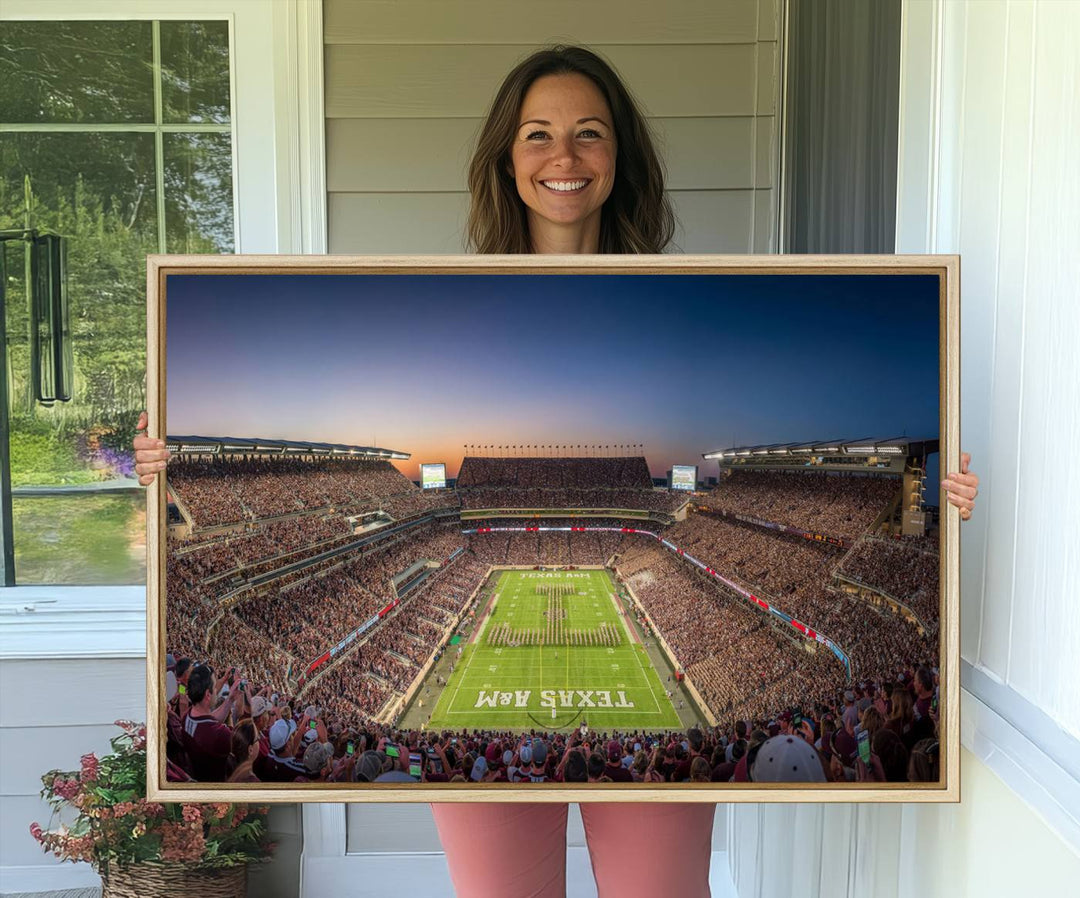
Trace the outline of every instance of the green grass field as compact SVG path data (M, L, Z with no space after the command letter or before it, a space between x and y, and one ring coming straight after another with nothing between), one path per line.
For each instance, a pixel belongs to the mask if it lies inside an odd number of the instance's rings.
M554 729L576 727L583 719L595 729L679 729L680 722L660 678L617 606L611 579L605 570L556 572L500 571L492 604L484 610L470 643L466 644L430 718L429 728ZM554 615L561 620L562 641L557 644L527 644L529 631L550 632ZM569 644L599 634L602 626L617 633L618 645ZM538 584L557 585L573 590L561 596L551 617L552 599L535 591ZM503 646L490 643L500 631L510 633Z

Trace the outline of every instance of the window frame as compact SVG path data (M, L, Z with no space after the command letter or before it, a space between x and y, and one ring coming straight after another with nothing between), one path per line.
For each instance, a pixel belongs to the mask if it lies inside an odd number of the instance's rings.
M127 20L225 20L229 22L235 249L237 253L326 253L326 220L322 4L317 0L55 0L46 5L34 0L6 0L0 8L0 21ZM146 653L146 586L72 586L43 584L0 588L0 658L143 657Z

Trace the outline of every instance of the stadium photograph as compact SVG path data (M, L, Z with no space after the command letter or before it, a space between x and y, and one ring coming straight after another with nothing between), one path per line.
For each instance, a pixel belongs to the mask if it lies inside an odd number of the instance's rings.
M425 784L454 797L466 789L539 795L545 788L723 790L734 796L753 785L846 790L931 789L943 785L945 598L941 584L940 429L941 280L932 273L507 274L216 272L168 274L163 323L168 460L158 639L164 669L158 746L164 787L261 788L269 800L289 786L330 801Z

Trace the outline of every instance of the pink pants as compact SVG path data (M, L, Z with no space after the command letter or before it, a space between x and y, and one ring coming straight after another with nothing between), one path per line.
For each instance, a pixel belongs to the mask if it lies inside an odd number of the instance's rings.
M555 803L442 803L431 805L458 898L564 898L566 883L566 834L568 805ZM677 895L681 898L709 898L708 883L715 804L704 803L669 804L635 803L583 803L580 807L599 898L632 898L650 895Z

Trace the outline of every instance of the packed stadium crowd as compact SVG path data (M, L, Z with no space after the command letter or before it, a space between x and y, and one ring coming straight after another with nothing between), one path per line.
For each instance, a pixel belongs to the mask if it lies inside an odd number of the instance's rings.
M376 546L354 560L343 561L329 570L277 590L267 590L233 607L236 616L295 657L306 661L312 660L396 598L392 578L418 562L444 560L463 543L458 525L426 526L386 546Z
M470 549L477 557L494 564L537 565L604 565L632 535L615 532L560 532L538 531L521 533L497 532L478 534L469 541ZM656 525L651 522L593 518L584 521L574 518L545 518L540 520L507 518L469 522L469 528L490 526L514 528L543 527L549 528L590 526L619 528L627 527L655 532Z
M462 508L469 510L486 509L510 510L515 509L621 509L673 513L687 501L684 495L651 488L645 489L606 489L480 488L464 490L459 493Z
M814 472L732 471L728 476L722 477L716 487L702 498L702 504L724 513L746 515L782 525L853 540L863 533L885 509L899 491L900 483L898 477Z
M687 501L685 496L655 489L644 457L528 458L465 457L457 479L457 489L463 509L530 509L565 508L628 509L672 513Z
M728 718L717 727L693 726L684 731L591 731L586 720L569 732L476 730L422 731L375 723L363 709L379 705L379 680L360 670L336 675L352 699L342 702L327 681L325 700L312 691L303 700L257 683L236 667L221 668L167 656L168 718L166 741L167 775L170 781L321 783L507 783L592 783L659 784L677 782L816 782L851 783L940 781L937 673L925 666L903 668L885 680L855 684L810 708L796 704L772 716Z
M823 590L830 583L832 570L843 555L843 550L825 543L812 541L731 519L695 514L665 531L665 537L681 549L718 570L727 578L764 597L787 613L801 620L815 622L835 603L835 598L824 599Z
M612 734L573 745L567 735L547 734L528 741L503 733L442 735L398 732L386 722L443 644L491 565L614 564L617 575L641 605L659 636L717 719L748 721L745 737L777 727L779 709L798 709L813 720L826 776L851 778L853 767L828 768L835 738L844 744L843 667L825 648L808 653L797 638L649 536L617 532L482 532L466 537L461 530L486 526L623 526L617 519L507 519L461 524L456 517L419 523L348 552L324 554L355 539L341 506L375 499L385 510L400 499L403 517L452 505L446 494L427 496L386 463L263 460L225 465L205 461L170 465L170 485L202 525L236 524L232 531L169 542L166 615L169 646L183 659L202 658L231 677L209 677L213 721L170 719L170 758L196 779L231 776L288 781L337 777L349 780L403 773L401 757L417 748L427 782L462 776L468 781L522 781L521 767L530 765L530 778L579 777L621 779L592 763L621 740L619 765L639 781L670 781L692 755L681 734ZM913 690L914 659L936 658L936 646L902 619L846 595L833 583L836 571L936 614L936 544L885 540L864 534L895 492L896 483L879 478L737 472L725 481L709 507L860 540L851 552L723 516L697 513L663 531L664 537L739 585L826 633L845 649L860 677L877 684L859 702L905 704L895 687ZM513 496L529 500L597 494L668 495L652 489L644 459L469 459L462 465L463 507L488 507L476 497ZM213 729L218 747L224 744L223 718L230 720L229 753L255 731L260 744L257 764L250 740L230 766L183 759ZM381 611L383 617L331 662L310 673L299 700L312 714L289 705L300 671ZM753 739L709 731L700 756L743 745L744 757ZM396 762L385 750L388 743L402 747ZM657 524L624 522L637 529L655 529ZM304 757L322 761L316 772Z
M355 513L383 508L396 516L404 516L456 504L453 494L441 491L425 494L387 461L371 461L355 459L245 458L226 457L208 460L179 456L168 465L168 487L183 506L195 530L232 524L327 508Z
M933 625L939 617L939 593L940 555L936 542L928 544L926 540L886 539L878 537L863 537L844 558L837 572L846 578L888 595L909 606L924 623Z
M653 484L645 457L517 458L466 456L462 461L456 484L458 490L507 488L522 489L575 489L586 490L599 487L613 489L652 490Z
M202 577L220 575L233 570L315 547L328 548L348 542L353 535L348 519L343 515L314 513L270 522L251 523L240 530L219 534L216 539L192 541L171 539L170 549L178 558L182 558Z

